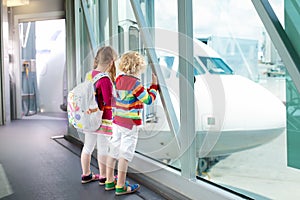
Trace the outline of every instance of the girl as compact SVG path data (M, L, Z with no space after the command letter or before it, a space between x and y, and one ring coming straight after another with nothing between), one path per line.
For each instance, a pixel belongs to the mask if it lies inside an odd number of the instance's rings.
M99 49L95 58L94 63L94 69L86 74L86 79L90 80L99 73L107 73L110 77L104 77L95 83L97 100L99 109L103 110L102 124L96 132L84 132L85 136L84 144L81 155L82 177L81 175L82 183L86 183L98 180L100 185L104 185L106 180L106 162L108 150L108 144L110 137L112 134L112 104L114 99L113 94L113 86L112 81L115 81L115 61L117 57L117 54L113 48L109 46L106 46ZM97 157L99 170L100 174L93 174L90 169L91 155L93 152L97 142Z

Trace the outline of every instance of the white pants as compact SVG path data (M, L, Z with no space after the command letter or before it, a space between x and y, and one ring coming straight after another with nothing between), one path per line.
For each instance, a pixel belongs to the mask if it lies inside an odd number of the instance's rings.
M83 149L82 151L87 154L92 154L94 150L96 144L97 142L97 152L98 156L101 155L108 155L109 139L110 141L111 136L106 135L102 134L95 134L86 132L84 133L85 137Z
M114 124L113 125L113 131L112 138L110 142L110 153L109 151L110 156L116 159L123 158L129 161L129 162L132 161L136 147L137 142L138 138L138 127L134 125L132 129L128 129L118 125Z

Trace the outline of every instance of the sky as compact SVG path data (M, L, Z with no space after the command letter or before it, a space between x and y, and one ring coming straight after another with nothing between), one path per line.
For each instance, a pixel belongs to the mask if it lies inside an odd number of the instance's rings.
M256 39L260 40L262 36L262 32L264 31L263 25L253 5L251 0L193 0L193 17L194 35L205 35L228 36L250 39ZM155 2L155 14L156 18L155 25L157 27L175 31L177 30L177 0L159 0ZM283 0L269 0L270 4L281 22L283 19Z

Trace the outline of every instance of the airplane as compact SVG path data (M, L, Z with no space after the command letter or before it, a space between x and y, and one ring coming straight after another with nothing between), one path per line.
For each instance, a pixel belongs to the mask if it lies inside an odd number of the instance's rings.
M220 160L231 154L253 148L267 143L276 138L286 130L286 111L284 103L277 97L268 90L257 83L245 77L235 74L233 70L226 63L217 52L199 40L194 39L194 93L195 97L196 153L199 173L208 171L211 166ZM156 159L165 161L169 164L176 163L181 155L174 134L170 131L164 109L161 103L157 103L150 109L156 111L151 114L155 116L154 122L149 121L139 132L139 138L137 146L138 151ZM160 67L162 68L171 99L178 119L180 114L179 103L179 89L178 56L170 53L163 52L158 54ZM157 49L164 49L160 47Z

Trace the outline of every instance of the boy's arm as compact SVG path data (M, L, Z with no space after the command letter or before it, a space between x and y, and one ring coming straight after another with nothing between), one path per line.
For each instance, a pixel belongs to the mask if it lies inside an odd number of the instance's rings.
M135 89L133 91L133 95L142 102L148 105L152 104L156 98L157 92L157 90L158 86L153 84L149 87L151 88L145 89L144 87L140 82Z

